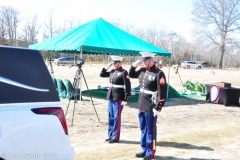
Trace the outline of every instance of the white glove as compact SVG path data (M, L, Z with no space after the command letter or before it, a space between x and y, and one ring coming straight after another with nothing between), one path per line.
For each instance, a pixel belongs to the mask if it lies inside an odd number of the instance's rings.
M158 116L158 111L155 109L153 109L154 117L157 116Z
M126 105L128 103L124 101L123 102L122 100L121 105Z
M141 61L142 60L139 60L135 61L132 65L133 67L137 67L138 65Z
M104 68L107 70L111 67L113 63L111 62Z

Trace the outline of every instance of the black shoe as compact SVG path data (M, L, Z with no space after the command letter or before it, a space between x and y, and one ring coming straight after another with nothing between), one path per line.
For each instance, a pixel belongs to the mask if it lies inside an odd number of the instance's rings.
M145 156L144 156L143 160L148 160L155 159L150 157Z
M107 138L106 140L105 138L105 141L109 141L110 139L111 138Z
M110 143L117 143L119 141L117 140L110 139L109 142Z
M144 157L146 155L144 153L140 152L141 153L137 153L135 156L139 158Z

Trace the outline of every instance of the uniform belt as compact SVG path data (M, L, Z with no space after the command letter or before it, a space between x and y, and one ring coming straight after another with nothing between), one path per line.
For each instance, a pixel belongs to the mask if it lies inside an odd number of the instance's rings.
M124 88L124 85L118 85L110 84L110 87L119 88Z
M148 94L152 94L156 92L147 90L141 88L140 91L140 92Z

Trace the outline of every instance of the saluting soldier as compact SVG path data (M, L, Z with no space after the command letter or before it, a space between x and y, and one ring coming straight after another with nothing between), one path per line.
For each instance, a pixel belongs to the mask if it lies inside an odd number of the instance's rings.
M134 62L130 68L129 73L130 78L138 78L140 85L140 90L138 102L138 106L139 110L138 115L140 126L141 131L140 144L143 150L135 155L139 158L143 157L144 160L153 159L155 154L156 148L156 138L157 130L156 125L158 112L160 112L165 102L166 97L167 93L167 87L165 75L163 71L156 67L154 63L154 53L146 52L140 52L141 56L141 59ZM142 61L143 67L136 71L137 66Z
M112 62L108 64L105 68L103 68L100 74L100 77L109 77L110 86L107 94L108 102L108 138L105 140L110 143L114 143L118 142L120 138L121 120L121 115L123 107L123 105L126 105L129 99L131 88L130 77L129 79L128 71L122 68L122 65L123 57L117 56L111 56ZM108 72L107 70L112 66L115 68Z

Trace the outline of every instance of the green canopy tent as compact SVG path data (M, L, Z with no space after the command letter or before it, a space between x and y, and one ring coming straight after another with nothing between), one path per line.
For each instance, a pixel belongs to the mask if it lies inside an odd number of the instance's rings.
M94 20L79 26L71 30L48 39L42 42L30 45L28 48L33 49L48 51L67 53L82 54L112 54L129 55L133 55L140 56L139 51L147 51L156 53L159 56L165 56L170 57L171 53L168 52L149 43L126 32L122 30L100 18L95 20Z
M29 47L27 48L45 51L57 52L73 54L80 54L80 58L82 58L82 54L97 54L118 55L125 55L140 56L139 51L151 52L155 52L157 56L162 56L171 57L171 53L153 45L153 44L147 42L130 34L107 22L101 18L94 20L79 26L75 28L46 40L35 44L29 45Z

